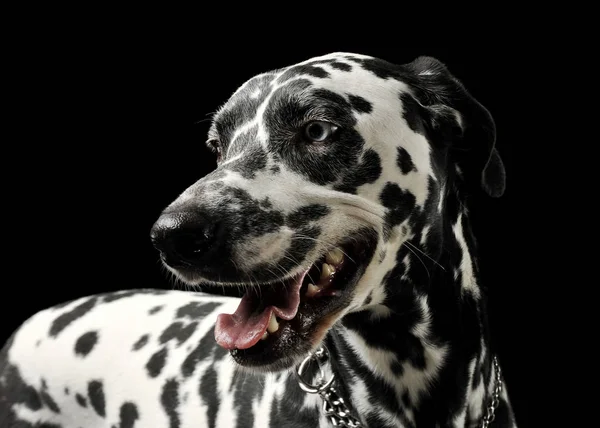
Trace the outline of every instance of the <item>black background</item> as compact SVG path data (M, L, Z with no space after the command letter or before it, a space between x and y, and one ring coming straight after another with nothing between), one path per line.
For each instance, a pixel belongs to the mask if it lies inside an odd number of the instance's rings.
M525 262L518 258L518 229L514 227L516 206L523 203L519 192L527 188L532 179L519 172L519 156L527 146L526 135L519 130L524 115L514 97L526 83L514 69L515 57L525 49L527 39L482 44L474 33L460 40L450 35L430 40L397 35L403 44L364 40L360 43L300 39L275 47L275 36L238 44L211 38L211 31L190 36L169 32L152 35L131 30L115 32L106 27L92 34L58 29L39 36L17 55L23 73L12 83L19 96L13 108L24 120L13 142L11 155L2 159L4 169L15 168L5 187L7 226L4 236L12 241L10 255L4 255L5 291L0 306L3 315L0 343L22 322L37 311L54 304L93 293L141 287L172 288L149 241L148 231L162 209L188 186L215 167L214 156L203 146L211 114L245 80L258 73L334 51L344 51L374 55L395 63L409 62L420 55L430 55L442 60L480 102L489 109L497 122L498 147L507 167L507 191L501 199L479 198L473 201L476 235L479 241L482 268L490 296L490 321L521 428L528 425L530 383L532 346L527 340L530 335L530 312L526 312L539 286L528 282L520 272Z

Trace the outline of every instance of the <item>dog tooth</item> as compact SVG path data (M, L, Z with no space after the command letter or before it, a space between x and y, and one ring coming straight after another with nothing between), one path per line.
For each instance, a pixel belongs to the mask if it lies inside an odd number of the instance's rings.
M329 264L327 263L323 263L321 273L321 279L329 278L334 272L335 274L335 268Z
M317 294L320 290L320 287L317 286L311 283L309 283L308 286L306 293L307 298L308 297L312 297Z
M267 329L268 333L275 333L279 328L279 324L276 319L274 314L272 312Z
M334 265L337 265L341 263L344 257L344 253L343 252L340 248L337 247L327 253L326 255L326 259L327 263Z
M267 339L269 335L269 334L266 330L261 338L262 341L263 339L263 341Z

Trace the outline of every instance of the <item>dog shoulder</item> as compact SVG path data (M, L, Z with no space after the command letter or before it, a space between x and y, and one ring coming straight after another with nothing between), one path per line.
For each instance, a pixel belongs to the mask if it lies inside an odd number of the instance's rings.
M218 313L235 309L239 299L176 291L154 290L130 290L113 293L93 295L68 302L40 311L23 323L14 333L0 352L0 419L14 417L16 409L22 409L28 415L46 419L59 416L67 409L70 414L76 414L87 420L102 419L112 412L114 417L119 417L119 408L110 408L108 403L126 403L125 397L135 396L136 385L149 384L147 393L160 397L162 388L170 377L183 375L183 379L191 377L203 361L214 357L215 348L213 327ZM151 392L151 385L158 389Z

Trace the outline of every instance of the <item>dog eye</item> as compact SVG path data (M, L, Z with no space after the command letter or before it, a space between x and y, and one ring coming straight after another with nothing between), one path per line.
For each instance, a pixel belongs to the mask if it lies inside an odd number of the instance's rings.
M329 138L338 128L338 127L328 122L320 121L314 121L307 124L304 130L305 135L307 139L313 142L322 142Z
M220 162L222 155L222 151L220 142L218 139L212 138L213 139L209 139L206 143L212 151L216 153L217 155L217 162Z

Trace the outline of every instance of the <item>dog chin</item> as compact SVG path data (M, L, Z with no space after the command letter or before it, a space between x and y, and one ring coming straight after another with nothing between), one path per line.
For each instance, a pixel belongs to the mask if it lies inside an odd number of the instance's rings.
M196 273L190 270L190 271L180 268L176 269L166 264L163 260L162 264L166 269L166 270L172 274L176 281L183 284L187 286L196 287L200 285L205 282L205 279Z
M274 362L263 364L265 365L247 365L239 362L234 355L230 355L240 371L251 374L261 374L283 372L291 370L299 364L304 359L306 355L301 354L297 354L284 357Z

